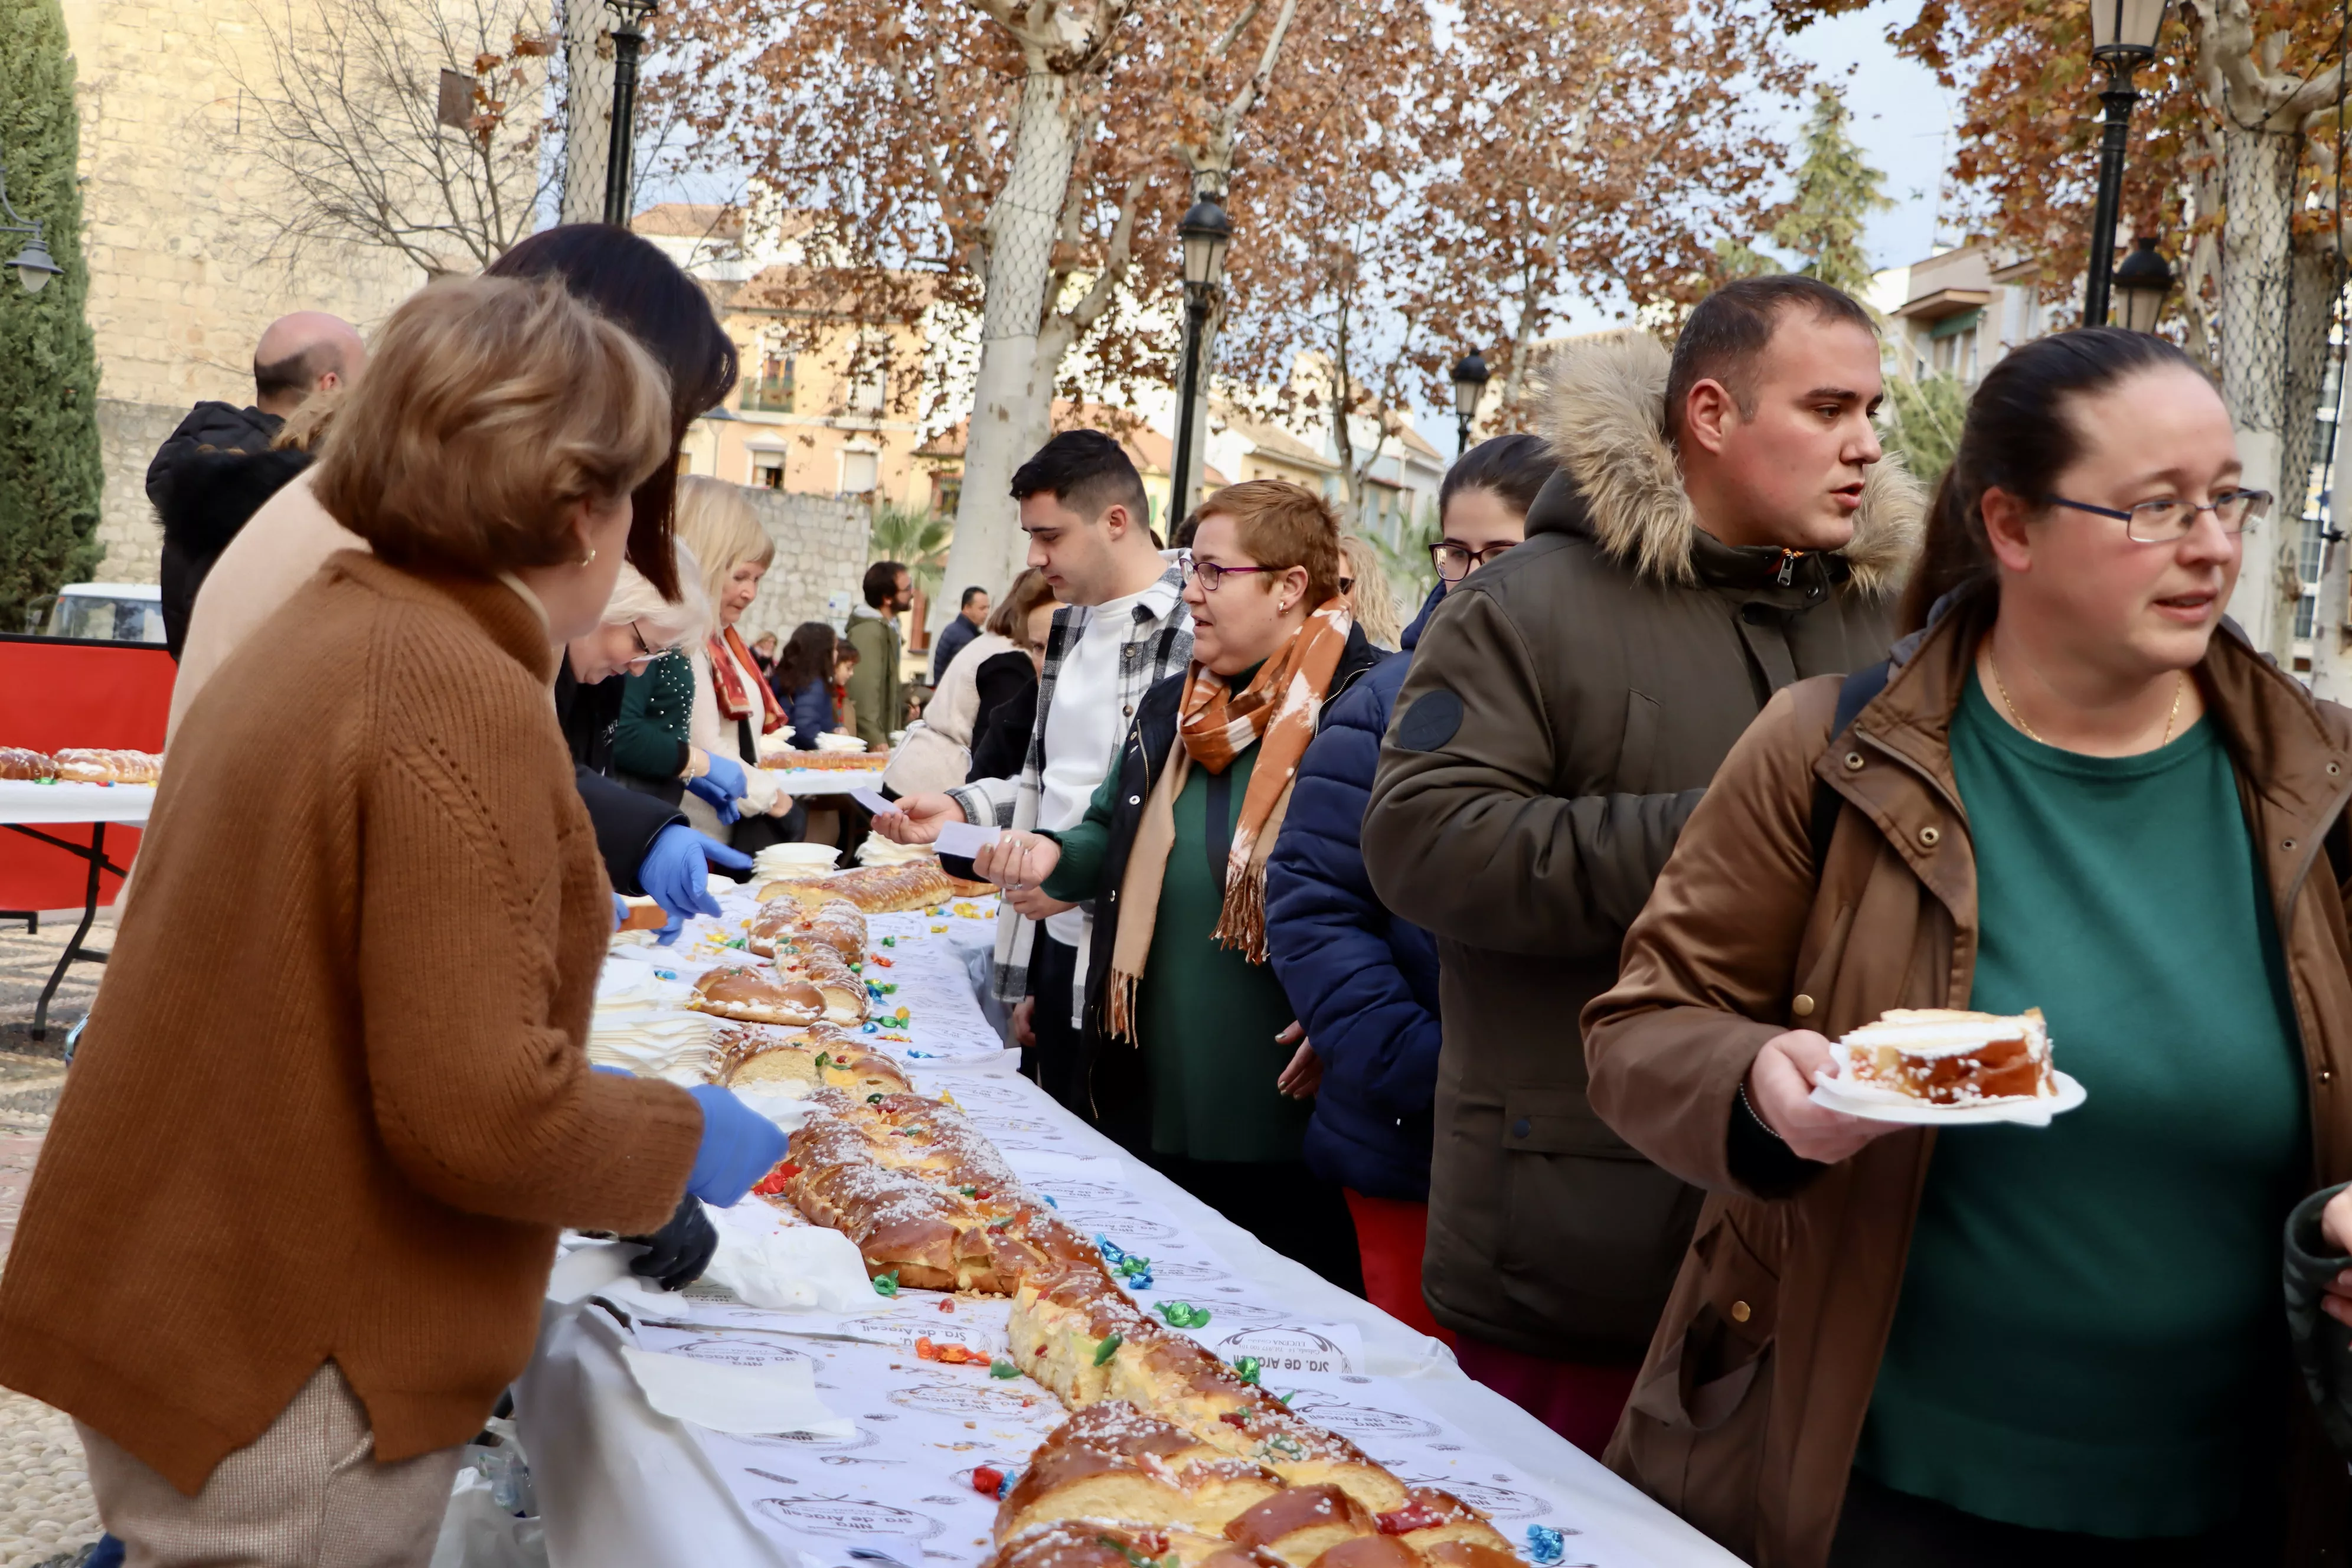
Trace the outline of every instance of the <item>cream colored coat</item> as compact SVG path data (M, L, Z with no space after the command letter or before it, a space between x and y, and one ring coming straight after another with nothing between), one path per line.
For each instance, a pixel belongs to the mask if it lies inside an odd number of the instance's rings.
M989 658L1019 647L1005 636L983 632L974 637L951 659L920 719L909 729L885 772L884 782L902 797L919 793L945 791L965 783L970 771L972 731L978 717L977 668Z
M189 706L210 678L261 625L271 617L339 550L370 551L367 542L341 525L318 501L311 485L316 468L305 469L266 501L217 559L194 600L176 677L167 724L166 751Z

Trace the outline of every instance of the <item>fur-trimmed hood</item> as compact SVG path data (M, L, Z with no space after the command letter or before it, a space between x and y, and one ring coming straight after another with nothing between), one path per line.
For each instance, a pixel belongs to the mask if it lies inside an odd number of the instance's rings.
M1622 331L1579 340L1558 349L1543 366L1543 434L1577 494L1567 499L1558 479L1545 490L1528 518L1528 535L1560 529L1587 533L1609 554L1641 575L1676 584L1696 584L1702 531L1682 483L1678 458L1664 430L1664 395L1670 364L1669 352L1646 331ZM1900 588L1915 560L1923 530L1925 500L1921 487L1892 451L1869 468L1852 542L1838 552L1850 587L1872 598L1889 596ZM1559 498L1582 505L1547 505Z

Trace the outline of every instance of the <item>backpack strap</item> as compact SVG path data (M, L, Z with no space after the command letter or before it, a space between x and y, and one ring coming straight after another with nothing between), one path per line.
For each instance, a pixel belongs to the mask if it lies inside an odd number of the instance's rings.
M1842 683L1830 733L1832 742L1851 725L1860 713L1885 688L1892 676L1892 661L1885 660L1848 675ZM1820 876L1843 802L1842 796L1825 782L1816 777L1811 815L1810 836L1817 880Z

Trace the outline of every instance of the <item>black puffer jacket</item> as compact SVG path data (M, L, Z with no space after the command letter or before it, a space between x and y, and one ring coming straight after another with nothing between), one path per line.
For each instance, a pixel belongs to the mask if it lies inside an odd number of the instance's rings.
M250 407L239 409L220 401L198 403L151 460L145 489L162 521L163 538L160 575L167 648L176 662L181 654L194 598L214 563L264 502L310 462L310 454L297 450L273 451L269 446L282 425L281 417Z

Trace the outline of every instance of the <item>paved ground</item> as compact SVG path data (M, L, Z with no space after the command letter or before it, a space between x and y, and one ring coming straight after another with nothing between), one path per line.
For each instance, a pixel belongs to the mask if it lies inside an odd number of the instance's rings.
M73 927L44 921L37 935L27 934L20 921L0 928L0 1268L4 1266L26 1185L64 1077L62 1056L64 1035L86 1013L101 971L98 965L73 965L51 1005L48 1039L37 1043L31 1038L33 1007ZM100 1530L84 1474L82 1451L68 1417L23 1395L0 1391L0 1568L63 1568L80 1560ZM100 925L89 939L101 949L112 940L110 926Z

